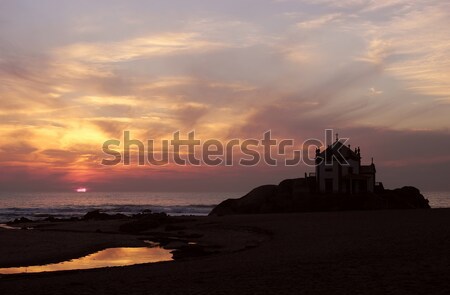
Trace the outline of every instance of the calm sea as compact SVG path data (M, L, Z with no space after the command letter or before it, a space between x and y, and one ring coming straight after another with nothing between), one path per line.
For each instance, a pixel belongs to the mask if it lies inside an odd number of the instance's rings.
M152 212L164 212L170 215L207 215L212 209L216 205L228 198L237 198L245 195L241 193L213 193L209 192L189 193L170 193L166 192L162 193L138 193L134 192L130 193L101 193L97 192L77 193L8 193L2 192L0 195L0 223L13 220L20 217L24 217L35 220L51 216L56 217L79 217L93 210L99 209L106 213L114 214L119 213L130 215L139 213L145 210L152 210Z
M213 193L209 192L193 193L102 193L87 192L89 193L0 193L0 223L10 221L20 217L25 217L31 219L42 219L49 216L58 217L78 217L83 216L86 212L99 209L107 213L120 213L128 215L136 214L148 209L154 212L165 212L171 215L207 215L215 205L228 198L238 198L246 193ZM450 192L423 192L424 196L429 199L432 208L450 208Z

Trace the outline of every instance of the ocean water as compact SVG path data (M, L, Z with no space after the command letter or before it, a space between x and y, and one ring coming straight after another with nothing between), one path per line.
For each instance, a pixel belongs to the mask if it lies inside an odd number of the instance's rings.
M212 210L214 206L226 199L231 198L237 198L242 196L246 193L226 193L222 192L216 193L206 192L192 193L107 193L87 192L89 193L0 193L0 223L4 223L21 217L25 217L34 220L43 219L50 216L61 218L74 217L80 217L90 211L98 209L111 214L120 213L128 215L136 214L148 209L154 212L164 212L170 215L206 215ZM423 195L429 200L431 208L450 208L450 192L423 192Z
M432 208L450 208L450 192L448 191L441 191L439 192L422 192L422 193L429 201L429 203Z
M10 193L2 192L0 195L0 224L17 218L24 217L34 220L43 219L50 216L59 218L74 217L80 217L90 211L99 209L103 212L113 214L120 213L128 215L136 214L148 209L154 212L164 212L170 215L206 215L212 210L214 206L226 199L231 198L237 198L243 196L243 193L213 193L209 192L189 193L170 193L166 192L160 193L138 193L134 192L130 193L100 193L96 192L78 193Z

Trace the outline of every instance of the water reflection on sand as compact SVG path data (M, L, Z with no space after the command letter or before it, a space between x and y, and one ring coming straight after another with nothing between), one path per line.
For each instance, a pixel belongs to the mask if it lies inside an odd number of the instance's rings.
M19 230L22 228L18 227L9 226L6 224L0 224L0 228L2 229L15 230Z
M159 247L153 247L125 248L111 248L100 251L81 258L71 260L59 263L36 266L20 267L4 268L0 268L0 274L36 273L41 272L45 272L69 270L78 270L108 267L123 266L127 266L136 264L160 262L173 260L172 255L170 251Z

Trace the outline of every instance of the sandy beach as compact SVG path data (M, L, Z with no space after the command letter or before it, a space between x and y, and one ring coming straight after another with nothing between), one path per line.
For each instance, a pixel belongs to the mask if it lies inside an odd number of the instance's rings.
M210 254L199 257L189 257L169 262L90 270L32 274L4 275L0 277L0 288L3 294L242 294L449 294L450 290L449 274L450 256L449 209L430 210L330 212L275 215L250 215L215 217L178 217L181 227L169 235L191 237L190 241L198 243ZM142 240L165 232L163 228L138 235L122 234L117 229L123 221L86 221L46 224L33 230L0 230L0 267L41 264L76 258L94 251L110 247L142 245Z

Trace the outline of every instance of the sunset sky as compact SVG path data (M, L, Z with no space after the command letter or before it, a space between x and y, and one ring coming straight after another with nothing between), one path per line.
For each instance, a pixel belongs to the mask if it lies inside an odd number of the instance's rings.
M245 191L263 183L277 183L285 178L302 177L310 168L259 165L255 167L124 166L106 167L101 165L103 141L110 139L121 139L124 130L129 130L133 137L141 140L169 138L178 129L183 136L194 129L200 139L262 138L263 132L270 129L276 138L293 138L299 143L310 137L323 139L324 129L331 128L350 139L351 146L360 146L364 164L373 156L377 167L377 178L388 187L414 185L425 190L450 190L450 1L358 0L249 0L81 1L32 1L0 0L0 165L0 191L70 191L78 187L86 187L92 191Z

